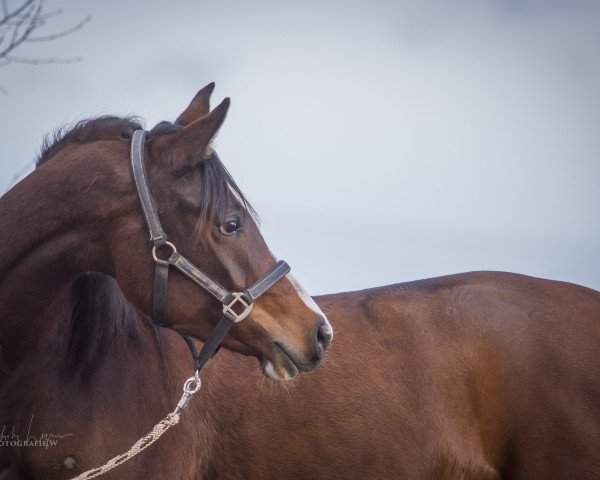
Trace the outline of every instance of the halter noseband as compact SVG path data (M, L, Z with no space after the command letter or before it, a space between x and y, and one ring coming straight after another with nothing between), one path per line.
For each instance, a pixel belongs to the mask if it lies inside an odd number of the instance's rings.
M231 292L212 280L189 260L177 252L175 245L169 241L161 225L155 205L149 188L144 165L144 145L146 130L136 130L133 134L131 146L131 163L133 176L146 222L148 227L152 244L152 255L155 262L155 270L153 300L153 320L157 325L167 326L165 315L169 266L174 267L217 299L223 306L223 314L209 335L199 354L190 336L181 333L192 353L197 371L201 370L218 349L226 334L234 324L243 320L250 312L255 301L291 270L286 261L279 261L255 283L241 292ZM156 252L163 247L170 248L171 254L167 260L160 259ZM244 309L239 313L235 312L234 307Z

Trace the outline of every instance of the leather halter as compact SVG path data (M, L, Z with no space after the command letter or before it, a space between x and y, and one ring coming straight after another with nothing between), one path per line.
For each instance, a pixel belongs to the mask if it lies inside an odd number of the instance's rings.
M178 332L183 337L191 351L197 372L201 370L218 349L226 334L234 324L243 320L250 312L255 301L291 270L286 261L279 261L256 282L241 292L231 292L211 279L189 260L177 252L175 245L169 242L160 222L156 208L149 188L144 165L144 143L147 131L137 129L133 134L131 146L131 163L133 176L146 222L148 227L152 244L152 255L155 262L155 270L153 300L153 321L160 326L168 326L165 315L169 267L174 267L217 299L223 306L223 315L209 335L199 354L190 336ZM157 256L157 251L163 247L170 248L171 254L165 261ZM244 309L237 314L233 307Z

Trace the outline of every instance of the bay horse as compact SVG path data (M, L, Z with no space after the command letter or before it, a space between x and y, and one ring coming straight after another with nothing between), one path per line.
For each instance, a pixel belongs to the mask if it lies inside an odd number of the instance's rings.
M204 384L183 415L180 424L139 455L103 477L109 479L361 479L365 478L438 479L588 479L600 477L600 293L580 286L501 272L473 272L312 299L290 275L259 299L247 320L232 329L221 350L203 371ZM141 127L132 119L103 118L82 123L44 149L37 170L0 199L1 246L0 321L0 441L26 437L55 440L51 446L0 446L0 479L69 479L127 449L172 408L192 367L187 349L177 330L205 341L218 311L211 299L175 272L168 290L167 316L171 328L160 328L151 322L152 262L144 255L148 241L127 161L132 132ZM211 153L210 140L224 119L224 104L209 113L210 85L204 88L173 124L162 123L150 131L147 142L149 177L166 230L198 265L229 288L239 289L260 277L274 260L260 236L249 204L219 161ZM331 334L326 318L335 326L335 338L323 359ZM253 357L258 358L264 375L257 375Z

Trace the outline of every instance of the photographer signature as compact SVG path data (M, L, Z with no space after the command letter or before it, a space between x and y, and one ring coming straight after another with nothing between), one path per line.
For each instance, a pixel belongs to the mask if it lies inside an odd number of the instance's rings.
M52 433L42 433L35 435L31 433L34 415L31 416L26 436L22 437L16 432L16 428L14 424L10 430L7 425L3 425L0 434L0 447L42 447L47 449L56 446L61 439L74 435L72 434L66 434L60 435Z

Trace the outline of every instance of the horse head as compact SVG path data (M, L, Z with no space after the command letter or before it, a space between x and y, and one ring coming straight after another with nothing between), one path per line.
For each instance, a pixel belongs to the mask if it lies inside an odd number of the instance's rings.
M211 279L233 292L240 291L260 278L276 261L266 244L258 228L254 211L212 148L211 143L226 117L230 102L228 97L210 112L209 98L215 84L210 84L199 92L174 124L162 123L149 132L144 142L144 161L147 179L160 219L172 245ZM290 379L300 371L311 371L319 364L332 338L333 331L324 314L297 281L289 273L257 299L247 318L233 327L222 344L229 349L259 358L264 373L275 379ZM120 206L112 228L103 232L111 246L112 272L127 298L150 315L154 267L148 246L148 235L131 174L127 169L122 145L112 152L108 143L103 155L111 166L113 178L110 183L117 186L116 197ZM219 316L220 304L178 271L170 275L165 312L166 324L172 329L205 341ZM157 257L164 255L159 247Z

